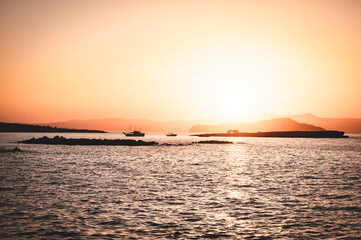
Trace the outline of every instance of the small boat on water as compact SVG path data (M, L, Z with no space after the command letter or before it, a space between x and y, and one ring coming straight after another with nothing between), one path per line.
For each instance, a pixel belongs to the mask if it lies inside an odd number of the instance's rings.
M136 130L135 131L127 132L122 132L126 135L124 136L131 137L144 137L145 135L146 134L140 131Z
M178 135L174 133L167 133L166 136L170 137L174 137Z

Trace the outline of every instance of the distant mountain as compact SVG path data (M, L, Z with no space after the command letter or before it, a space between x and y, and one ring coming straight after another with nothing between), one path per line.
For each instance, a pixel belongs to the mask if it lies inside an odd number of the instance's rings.
M261 118L265 119L284 118L290 118L296 121L301 123L305 123L314 125L319 126L328 130L335 130L342 131L346 133L357 133L361 134L361 119L351 118L324 118L316 116L310 113L305 113L307 114L293 115L282 115L266 114L262 114Z
M72 120L61 122L44 123L40 125L47 125L55 127L72 128L78 128L99 129L110 132L116 132L129 131L131 127L134 131L134 129L140 129L146 132L187 132L194 125L199 123L199 121L174 121L158 122L145 119L134 119L112 118L108 118L104 119L99 119L77 120Z
M232 122L250 122L246 119L256 119L252 122L258 121L267 120L278 118L290 118L300 123L304 123L313 125L321 127L328 130L335 130L342 131L346 133L350 133L361 134L361 119L353 118L324 118L316 116L310 113L295 115L285 115L265 114L261 114L250 116L246 115L234 116L230 116L229 120L230 119L239 119ZM225 117L222 118L225 119Z
M348 133L361 133L361 119L349 118L324 118L318 117L312 114L305 114L301 115L290 115L289 117L299 122L320 126L326 129L331 130L335 130L342 131Z
M0 132L66 132L87 133L104 133L104 131L94 130L80 129L76 129L60 128L48 126L32 125L28 124L8 123L0 122Z
M276 119L266 120L253 123L240 123L232 124L210 125L196 125L191 128L189 132L225 132L231 129L237 130L241 132L256 132L263 131L261 132L274 131L324 131L325 129L311 125L303 123L299 123L292 119L288 118L278 118Z
M213 129L219 129L226 132L229 129L237 129L240 131L259 131L300 131L310 129L316 129L313 127L317 126L319 130L323 129L343 131L347 133L361 133L361 119L355 119L347 118L343 119L331 118L320 118L311 114L295 115L279 115L263 114L256 117L260 121L252 123L243 123L246 121L232 119L232 117L222 117L219 119L225 119L225 124L228 118L228 124L215 125L219 122L222 123L221 121L214 118L208 118L195 121L166 121L162 122L145 119L106 118L102 119L72 120L60 122L44 123L38 125L46 125L60 128L91 129L97 129L110 132L116 132L129 131L131 126L134 129L140 129L146 132L182 132L195 131L193 127L197 127L197 129L204 129L199 131L200 132L214 131ZM262 120L267 120L271 122L265 122ZM280 118L285 119L289 120L280 120ZM317 131L317 130L309 130L312 131Z

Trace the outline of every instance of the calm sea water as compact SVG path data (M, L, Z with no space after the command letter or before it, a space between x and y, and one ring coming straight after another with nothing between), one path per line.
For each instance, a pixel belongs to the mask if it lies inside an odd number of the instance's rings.
M62 146L17 144L13 142L33 137L52 136L57 134L22 133L12 134L1 133L0 141L0 239L160 239L171 238L190 239L209 238L232 239L361 239L361 136L353 136L348 139L290 139L268 138L242 138L226 139L240 143L229 145L144 146L139 147L115 146ZM186 136L166 137L161 134L149 134L142 140L154 140L165 143L187 143L204 139ZM108 138L125 138L119 133L109 134L59 134L65 137ZM17 146L24 151L18 152L5 151Z

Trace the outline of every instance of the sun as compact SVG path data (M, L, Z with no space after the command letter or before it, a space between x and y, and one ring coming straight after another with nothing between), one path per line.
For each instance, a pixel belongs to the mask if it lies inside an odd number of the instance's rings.
M270 52L252 49L240 52L228 51L224 51L208 53L192 59L187 69L186 78L191 79L193 85L198 89L198 101L202 102L203 111L218 115L253 115L268 112L277 98L277 92L282 91L282 83L285 78L285 73L290 67L288 63L278 55Z

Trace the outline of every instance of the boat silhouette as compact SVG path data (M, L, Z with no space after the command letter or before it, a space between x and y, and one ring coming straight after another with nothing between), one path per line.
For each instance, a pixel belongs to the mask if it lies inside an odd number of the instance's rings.
M122 133L126 135L124 136L131 137L144 137L145 135L145 133L144 133L139 130L136 130L128 132L124 132Z
M178 135L174 133L167 133L166 136L170 137L174 137Z

